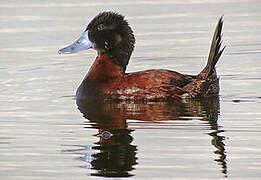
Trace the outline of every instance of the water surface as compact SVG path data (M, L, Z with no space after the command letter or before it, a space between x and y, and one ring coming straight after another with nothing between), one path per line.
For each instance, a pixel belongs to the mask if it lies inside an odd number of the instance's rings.
M260 60L261 48L261 4L259 0L222 1L210 0L212 1L195 0L183 2L179 1L88 1L38 1L25 0L15 1L9 0L0 3L0 148L0 179L84 179L105 177L141 179L261 179L261 111L261 65ZM204 67L214 27L219 17L224 14L224 43L227 47L217 66L221 88L220 97L199 101L180 102L132 103L99 102L95 104L76 102L74 97L75 91L96 56L94 50L73 55L59 56L56 50L74 41L82 32L89 21L102 10L118 11L126 16L134 31L137 42L127 72L131 72L153 68L165 68L175 70L183 73L196 74Z

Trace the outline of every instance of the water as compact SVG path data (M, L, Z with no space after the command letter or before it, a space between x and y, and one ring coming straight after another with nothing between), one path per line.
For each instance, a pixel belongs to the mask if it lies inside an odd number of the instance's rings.
M9 1L0 3L0 122L0 179L100 179L99 176L106 177L139 179L261 179L261 115L260 111L261 99L261 65L260 61L261 49L261 4L259 0L239 1L230 0L226 1L151 1L76 1ZM221 95L219 99L209 99L205 101L190 101L183 104L176 102L143 104L135 103L110 103L84 104L79 101L77 106L74 96L75 91L96 56L94 51L83 52L75 55L58 55L57 50L74 41L82 32L89 21L102 10L115 10L125 15L134 30L137 40L136 47L127 71L131 72L153 68L165 68L196 75L204 66L210 42L218 17L224 14L224 43L228 46L217 67L221 80Z

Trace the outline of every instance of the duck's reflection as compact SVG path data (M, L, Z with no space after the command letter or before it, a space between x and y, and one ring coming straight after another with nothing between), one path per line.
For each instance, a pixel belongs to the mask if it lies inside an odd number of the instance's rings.
M221 135L224 131L225 130L220 130L218 123L218 113L216 112L219 112L219 99L214 99L211 101L209 101L206 99L202 101L206 109L206 111L208 115L208 119L207 119L210 125L211 130L214 130L208 134L212 137L211 142L211 144L217 149L213 152L218 155L218 159L217 157L215 160L221 167L221 172L225 175L223 176L227 177L227 169L226 156L225 145L224 141L226 138L226 137Z
M226 155L225 150L224 137L219 134L223 131L220 130L217 122L219 110L219 98L206 98L208 99L192 100L184 103L179 101L165 102L142 103L124 102L106 102L102 101L90 102L85 102L77 101L78 108L83 114L83 115L88 121L86 128L94 128L98 129L98 133L96 135L99 139L92 148L98 150L98 152L90 155L89 160L92 169L97 170L91 175L109 177L128 177L133 175L131 172L137 163L137 147L132 144L133 138L131 135L132 130L128 128L127 119L135 120L139 120L135 123L144 122L152 123L161 121L164 122L171 122L177 120L182 120L187 121L189 117L200 117L201 120L208 122L208 128L212 130L212 132L208 134L211 136L211 144L217 149L213 152L219 156L215 159L220 165L222 173L226 176L227 172Z
M91 148L94 149L99 150L99 152L91 155L92 157L90 162L91 168L96 170L96 172L90 174L95 176L114 177L125 177L134 176L129 172L134 169L133 165L137 164L137 160L136 156L137 148L136 146L131 144L133 140L131 133L133 130L128 129L126 119L121 115L121 110L117 107L117 103L93 102L87 103L83 103L79 101L77 103L79 109L83 114L85 118L89 120L88 124L92 123L92 128L98 129L98 132L95 136L99 137L99 141L94 144L97 144Z
M100 152L92 155L93 159L90 163L91 163L92 169L98 170L94 173L91 174L97 176L114 177L128 177L133 175L128 172L133 171L133 165L137 164L136 159L136 155L137 147L131 144L133 139L130 134L132 130L124 129L116 129L108 131L100 129L99 137L100 135L100 140L95 144L99 144L93 148L101 151Z

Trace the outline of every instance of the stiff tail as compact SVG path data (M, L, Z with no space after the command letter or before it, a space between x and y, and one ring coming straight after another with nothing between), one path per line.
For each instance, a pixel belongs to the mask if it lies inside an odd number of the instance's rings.
M220 48L222 43L221 38L222 40L222 33L223 21L223 17L221 17L218 22L215 30L211 45L208 58L207 64L205 68L196 76L201 79L206 79L210 77L210 75L214 75L213 74L216 76L215 70L215 66L219 59L221 55L225 48L224 46L220 51Z

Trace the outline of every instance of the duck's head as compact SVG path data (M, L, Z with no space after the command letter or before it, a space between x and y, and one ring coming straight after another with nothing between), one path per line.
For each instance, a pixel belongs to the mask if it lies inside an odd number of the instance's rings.
M118 65L123 68L123 72L125 72L127 66L131 55L134 48L135 39L131 28L128 23L124 18L124 16L114 12L102 12L95 17L88 25L86 29L80 38L73 43L73 44L59 50L59 53L74 53L92 48L98 51L98 55L102 55L105 53L110 56L114 63Z

